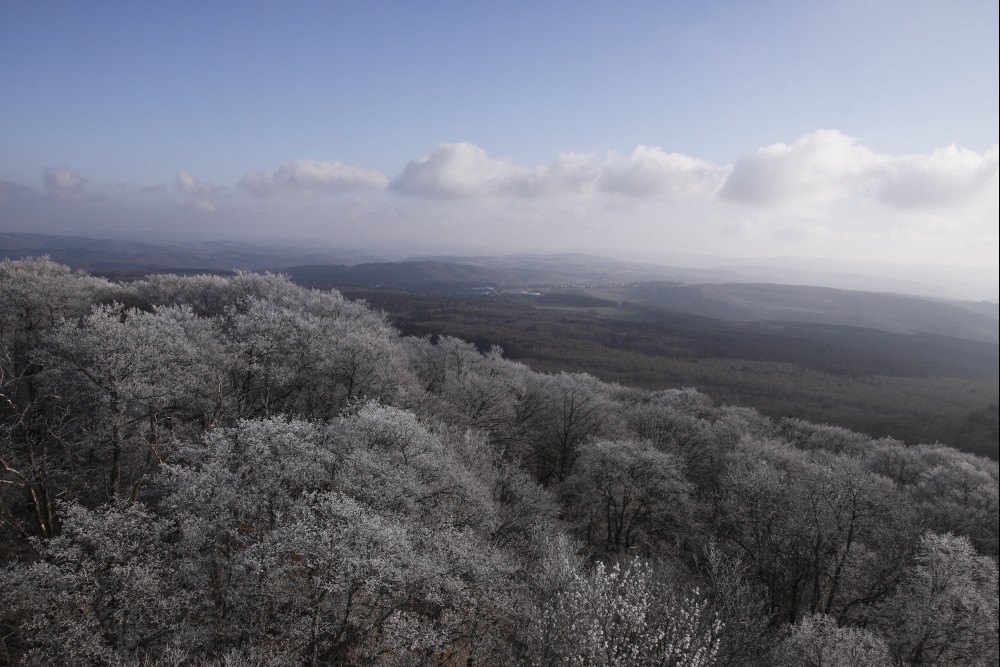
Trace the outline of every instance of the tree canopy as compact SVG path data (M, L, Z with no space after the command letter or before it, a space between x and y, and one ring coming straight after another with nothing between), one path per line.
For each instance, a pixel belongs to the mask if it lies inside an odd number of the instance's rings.
M650 392L604 383L584 374L542 374L457 338L403 338L380 313L331 291L308 290L279 275L161 276L114 284L41 259L0 261L0 642L0 663L35 665L743 665L996 664L998 656L997 555L1000 484L997 463L935 443L916 446L789 418L776 423L747 408L719 405L690 387Z

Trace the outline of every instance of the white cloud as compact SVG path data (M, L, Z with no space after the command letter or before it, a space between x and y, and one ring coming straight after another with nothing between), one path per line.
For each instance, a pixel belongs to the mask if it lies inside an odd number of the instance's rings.
M348 165L334 161L306 160L297 160L283 163L274 172L248 172L237 185L252 194L260 196L279 196L306 197L333 194L362 189L381 189L386 187L388 180L381 172Z
M79 193L82 189L85 182L79 173L75 170L63 167L64 168L46 168L44 171L44 183L47 191L51 194L57 197L70 197Z
M568 153L560 155L554 163L538 167L525 167L490 158L482 148L468 143L443 143L434 148L427 156L411 161L391 185L392 190L406 195L451 199L506 196L533 197L610 193L637 199L677 199L695 196L713 196L725 179L728 168L676 153L667 153L656 147L638 146L629 158L611 155L603 159L591 154Z
M927 155L905 156L887 159L879 171L875 193L884 203L901 208L932 208L970 205L987 196L995 200L997 196L998 168L998 147L994 147L982 155L970 150L951 145Z
M417 245L429 251L448 245L512 250L633 249L741 256L765 256L785 252L811 256L996 267L997 147L983 153L952 147L917 155L881 154L839 131L814 132L789 143L769 145L726 166L654 147L640 146L629 154L563 153L538 167L495 158L473 143L440 144L424 157L409 162L390 185L384 174L336 162L298 161L284 163L269 173L248 173L237 188L217 187L178 171L172 183L140 190L86 183L73 169L47 169L44 193L10 182L0 182L0 228L69 233L156 224L177 233L251 235L324 239L328 243Z
M175 187L179 190L186 193L196 195L209 195L216 192L217 188L196 178L194 175L186 171L178 171L175 176Z
M722 199L768 206L778 206L794 203L827 201L865 188L867 176L879 158L855 139L834 130L821 130L801 137L792 145L779 143L760 148L755 154L737 160L720 193Z
M657 147L638 146L627 161L615 161L605 167L602 182L602 190L642 198L660 197L682 198L714 195L722 185L730 170L728 166L718 166L702 160L678 153L668 153Z
M520 168L512 169L511 177L505 189L509 194L527 197L540 197L564 194L572 194L581 195L592 194L599 189L602 176L602 165L595 155L569 152L559 155L556 161L549 165L532 169Z
M444 198L461 198L498 195L510 190L513 183L531 181L526 170L505 162L489 158L483 149L470 143L441 143L426 156L409 162L390 186L392 190L407 195Z
M891 207L903 209L954 207L959 208L982 203L984 198L996 199L998 176L998 152L996 146L981 155L973 151L952 146L924 155L893 156L874 152L853 138L834 130L822 130L803 136L791 145L775 144L761 148L753 155L737 160L720 193L721 199L775 208L791 205L821 205L831 201L872 200Z

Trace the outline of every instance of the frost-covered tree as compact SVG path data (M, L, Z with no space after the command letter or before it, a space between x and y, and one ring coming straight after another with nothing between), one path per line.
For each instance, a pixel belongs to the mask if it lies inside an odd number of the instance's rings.
M319 333L319 325L316 320L269 301L248 297L239 310L231 309L224 323L228 351L232 359L229 380L241 417L268 417L288 411L293 411L300 399L309 402L317 384L319 359L313 353Z
M200 607L200 591L180 585L179 563L170 547L174 531L171 521L158 518L141 505L120 502L91 511L74 504L64 508L63 532L59 537L39 544L40 560L29 565L11 567L1 572L5 583L0 589L4 620L18 624L17 642L23 664L60 665L129 664L198 642L200 630L189 622L189 616Z
M533 567L542 556L543 545L542 536L558 534L563 527L557 520L561 507L554 493L538 484L529 473L496 448L492 437L470 429L460 431L452 429L442 434L445 446L470 473L490 496L492 503L490 519L483 529L488 530L490 542L496 547L506 550L519 562Z
M705 666L715 664L722 625L708 610L708 605L698 591L679 592L658 578L650 565L639 559L609 565L598 563L591 574L572 572L572 565L566 566L572 573L563 589L544 605L539 629L543 638L536 654L530 661L533 665L564 665L622 667L655 666Z
M578 446L588 438L597 435L608 428L608 422L613 418L606 387L590 375L561 373L554 376L543 378L544 401L540 418L542 430L541 438L530 458L538 479L546 483L563 480L568 474L576 457Z
M302 304L290 307L248 296L239 309L229 309L224 326L231 357L230 380L234 394L238 399L240 415L246 417L293 413L311 417L328 418L334 415L347 403L361 399L394 400L400 397L411 383L403 349L395 333L383 318L367 312L362 313L305 293Z
M0 525L4 525L22 537L29 539L34 536L52 537L57 529L56 499L73 472L74 452L66 445L72 438L72 418L67 409L57 405L57 397L40 387L33 376L35 372L23 367L18 369L15 360L5 354L0 362L0 452Z
M393 656L409 656L411 664L434 664L442 655L488 649L496 643L490 631L512 623L510 598L518 588L491 531L502 511L496 510L485 485L409 413L370 403L329 430L302 421L250 421L208 434L203 443L180 450L181 461L170 466L159 487L167 494L161 505L178 519L178 549L188 561L186 587L204 591L211 606L198 623L212 635L210 646L254 645L255 651L274 656L291 655L316 665L344 659L350 664L395 664Z
M904 487L913 485L930 466L921 455L921 447L911 447L900 441L888 438L873 441L863 457L865 465L869 470L893 480L899 485Z
M611 551L641 548L648 551L689 524L691 486L684 478L680 465L675 458L645 443L630 441L593 441L581 445L570 475L563 484L563 493L568 497L567 506L576 518L581 533L589 544Z
M876 610L874 621L886 637L893 655L898 661L918 665L997 665L998 609L998 578L996 561L977 554L967 538L948 534L927 533L922 538L913 564L906 570L903 581L895 593Z
M912 485L913 497L928 529L939 532L952 532L967 537L980 553L996 557L1000 551L1000 488L995 475L956 452L954 455L924 471Z
M496 432L508 428L514 419L515 404L522 390L522 374L518 365L504 359L502 350L495 346L485 354L480 354L473 344L445 335L432 344L427 338L408 340L418 376L425 390L441 399L440 409L446 406L452 412L441 414L463 424Z
M448 563L433 541L433 537L393 515L381 513L336 493L303 496L276 528L242 554L238 560L257 585L238 610L242 618L241 626L249 641L273 653L275 658L317 665L349 660L351 664L393 664L403 654L410 654L417 663L444 650L451 636L435 616L447 613L445 598L459 582L449 580Z
M713 432L712 423L707 419L697 417L672 406L662 404L654 398L647 402L639 402L627 406L623 413L624 421L633 437L650 443L659 450L667 453L683 466L684 476L695 481L701 486L709 486L708 481L721 466L720 460L722 452L718 445L719 440Z
M766 591L755 579L752 572L738 555L726 554L711 541L706 547L701 572L705 583L709 604L708 611L722 623L719 639L718 664L731 667L763 666L768 664L772 638L768 630L773 618L769 612Z
M892 663L886 642L876 634L863 628L838 627L834 618L823 614L813 614L804 617L794 624L788 636L776 647L771 659L771 664L778 667L889 667Z
M111 285L103 280L72 271L68 267L53 262L47 257L16 260L0 259L0 342L6 348L26 348L37 343L39 334L56 325L62 319L76 317L86 314L95 300L112 291Z
M154 274L129 284L129 294L124 300L131 305L144 309L150 309L154 306L174 305L188 306L200 317L214 317L223 315L227 308L235 307L240 299L231 288L232 280L222 276L206 274L190 276L184 276L168 274Z
M303 289L281 275L159 276L115 285L40 259L0 264L0 663L108 665L466 665L737 665L878 663L887 653L894 664L996 664L997 464L938 445L910 446L795 420L774 424L751 409L718 406L693 388L651 392L609 385L583 374L545 375L454 338L401 339L383 314L336 292Z
M56 404L56 395L38 382L39 366L32 361L33 354L51 329L64 318L79 317L89 312L93 301L104 297L114 291L107 282L69 269L44 258L0 261L0 521L22 537L54 535L58 527L55 500L70 472L72 453L64 446L73 428L72 415Z
M852 456L864 454L871 446L871 437L845 428L821 424L815 424L798 419L786 418L779 423L778 428L783 438L795 446L807 450L819 450Z
M225 411L222 383L221 351L212 331L187 308L173 307L144 312L113 304L96 306L90 314L76 322L65 320L45 336L45 344L33 357L40 368L38 383L64 407L76 422L75 447L80 457L95 463L84 466L95 475L90 482L103 489L107 498L123 495L136 497L144 474L163 462L166 448L176 440L175 430L195 422L207 427Z
M447 525L489 532L497 521L490 491L446 444L439 434L431 432L413 413L371 402L360 406L355 412L336 421L330 429L339 458L334 485L345 493L376 508L408 516L414 521L427 525Z
M319 371L337 384L334 395L338 407L348 402L364 399L392 402L404 399L415 383L409 371L404 350L396 334L382 317L371 317L362 319L340 319L325 330L324 345L318 352L323 360Z
M768 589L773 611L793 623L801 614L823 612L841 618L885 597L898 577L899 568L909 553L914 536L905 511L900 510L901 499L890 481L867 471L858 461L821 452L807 454L778 442L765 442L741 446L722 479L716 521L719 538L739 552Z

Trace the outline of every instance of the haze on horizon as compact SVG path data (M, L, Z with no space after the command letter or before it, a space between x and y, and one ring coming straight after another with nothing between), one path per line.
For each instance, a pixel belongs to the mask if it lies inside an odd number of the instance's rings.
M80 3L43 1L8 5L0 29L3 100L0 117L0 231L146 238L310 242L333 246L512 251L594 250L748 258L819 258L825 265L930 265L943 275L971 268L985 293L995 295L998 270L998 8L989 1L846 0L824 3L517 2L488 6L477 3Z

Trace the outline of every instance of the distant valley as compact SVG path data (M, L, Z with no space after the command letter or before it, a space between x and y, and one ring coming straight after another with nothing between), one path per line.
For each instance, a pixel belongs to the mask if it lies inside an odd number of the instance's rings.
M299 283L312 286L397 290L420 294L540 297L543 304L565 303L604 307L626 304L641 304L664 310L730 321L793 322L867 328L896 333L925 333L998 343L1000 314L997 304L939 299L808 286L732 282L719 284L688 283L672 269L623 264L596 257L590 267L577 260L571 264L552 262L547 270L538 266L495 268L439 260L350 265L293 266L284 271Z

